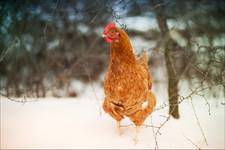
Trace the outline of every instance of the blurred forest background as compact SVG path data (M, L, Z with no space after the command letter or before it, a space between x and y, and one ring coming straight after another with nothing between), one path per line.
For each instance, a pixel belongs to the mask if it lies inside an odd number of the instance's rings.
M161 79L156 78L164 67L166 71L165 80L168 84L168 90L170 106L170 112L175 118L179 118L178 108L179 94L179 80L187 80L192 88L201 88L200 90L208 89L213 96L225 96L225 0L128 0L17 0L2 0L0 3L0 91L2 96L31 97L45 97L47 92L51 92L53 96L60 96L56 90L66 90L66 96L76 96L77 92L70 89L72 80L79 80L86 83L100 80L102 74L107 67L109 51L108 52L109 45L102 39L101 34L105 25L110 21L114 21L119 26L125 29L128 33L132 41L139 44L133 46L138 54L141 50L145 50L149 52L150 59L149 63L154 82L160 84Z

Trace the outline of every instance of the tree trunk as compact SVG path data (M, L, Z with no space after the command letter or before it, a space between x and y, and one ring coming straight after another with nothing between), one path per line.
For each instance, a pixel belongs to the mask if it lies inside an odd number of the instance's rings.
M178 97L178 91L179 93L178 86L179 80L176 67L176 60L175 55L176 47L179 45L170 37L169 32L169 31L166 19L163 13L162 12L162 6L158 3L153 4L156 6L156 5L160 6L155 9L157 22L158 22L159 29L160 29L164 45L164 55L166 63L167 72L168 76L168 87L169 105L169 114L178 120L179 116Z
M178 85L179 81L177 75L176 69L175 67L176 59L172 56L175 56L171 53L173 53L173 46L169 46L172 45L174 45L172 40L172 43L169 41L166 45L164 54L165 58L167 71L168 77L168 87L169 105L169 114L173 116L173 117L178 119L179 117L178 97Z

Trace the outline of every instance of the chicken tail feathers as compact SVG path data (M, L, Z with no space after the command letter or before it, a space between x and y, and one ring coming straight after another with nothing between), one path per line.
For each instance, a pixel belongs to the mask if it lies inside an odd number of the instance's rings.
M138 58L139 63L143 65L147 68L148 68L148 56L146 51L142 51L142 52Z
M146 51L142 51L142 52L138 58L138 61L141 66L143 66L144 70L146 70L148 81L149 88L151 91L152 87L152 80L150 72L149 73L148 69L149 71L148 62L149 59Z

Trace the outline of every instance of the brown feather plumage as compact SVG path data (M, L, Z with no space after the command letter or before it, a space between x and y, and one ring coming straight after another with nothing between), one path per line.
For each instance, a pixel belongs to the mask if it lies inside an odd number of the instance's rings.
M152 80L148 68L148 58L145 52L139 58L134 55L133 49L130 43L129 38L125 31L115 27L115 31L119 33L120 36L118 40L111 43L110 48L110 56L109 65L105 76L104 85L105 99L103 105L103 110L112 116L115 120L120 121L126 116L129 117L132 122L137 126L141 126L149 114L153 111L154 107L156 104L156 99L154 95L151 90L152 84ZM147 106L143 109L143 103L147 101Z

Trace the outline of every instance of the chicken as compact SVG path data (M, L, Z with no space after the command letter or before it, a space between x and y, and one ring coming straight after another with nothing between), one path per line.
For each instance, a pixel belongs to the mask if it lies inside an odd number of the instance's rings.
M130 43L129 38L125 31L121 29L116 27L115 23L110 23L104 28L103 36L106 42L110 43L110 56L109 65L105 77L104 82L104 86L105 98L103 103L103 107L104 111L117 121L118 130L120 126L120 122L124 117L128 117L136 126L136 135L134 140L137 140L137 135L140 127L153 110L156 104L156 99L154 95L151 90L152 84L152 80L150 74L148 70L148 58L146 53L143 53L140 57L136 57L133 51L133 49Z

